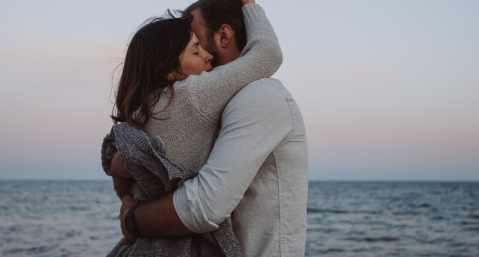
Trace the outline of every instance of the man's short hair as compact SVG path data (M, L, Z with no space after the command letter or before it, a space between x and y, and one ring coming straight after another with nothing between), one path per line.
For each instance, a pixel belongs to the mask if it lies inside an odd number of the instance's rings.
M234 33L234 37L239 50L242 51L246 44L246 32L242 8L243 4L241 0L199 0L185 9L184 14L189 15L193 10L199 9L206 24L207 30L207 35L210 40L218 29L220 29L223 24L229 25L232 29Z

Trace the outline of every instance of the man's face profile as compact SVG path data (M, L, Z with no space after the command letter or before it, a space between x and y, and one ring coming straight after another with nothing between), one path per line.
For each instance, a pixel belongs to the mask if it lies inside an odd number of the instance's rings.
M191 24L193 32L195 33L200 43L201 47L211 54L214 58L211 64L214 68L219 65L219 59L217 48L218 50L216 43L213 38L210 39L208 35L208 29L204 20L200 9L195 9L190 13L194 18Z

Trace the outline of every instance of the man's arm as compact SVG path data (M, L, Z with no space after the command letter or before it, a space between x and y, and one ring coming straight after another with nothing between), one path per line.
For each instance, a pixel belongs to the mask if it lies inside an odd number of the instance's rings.
M185 182L174 194L174 206L181 220L188 229L197 233L203 233L217 229L219 224L229 217L241 200L266 159L277 149L284 145L294 135L294 126L292 112L286 97L278 88L279 81L265 80L253 82L241 91L232 99L223 112L222 123L222 129L206 164L199 172L198 176Z
M194 234L194 232L190 231L182 222L179 218L173 205L173 192L163 197L139 206L135 209L134 214L138 232L143 236L149 237L166 236L182 236ZM125 229L124 220L128 210L137 205L131 196L128 196L123 199L120 214L122 232L128 243L133 243L136 239Z
M138 231L145 236L177 236L208 232L217 229L219 224L229 216L240 201L260 167L268 156L278 147L287 141L293 130L291 111L284 95L271 85L267 85L262 82L254 82L241 91L227 106L223 115L223 127L207 163L199 172L198 176L185 182L175 193L140 206L135 211L135 217ZM122 207L122 224L126 213L135 204L133 203L129 206Z

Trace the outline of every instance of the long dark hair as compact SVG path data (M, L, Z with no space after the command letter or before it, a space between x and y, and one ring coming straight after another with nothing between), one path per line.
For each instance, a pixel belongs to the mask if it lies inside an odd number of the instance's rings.
M129 43L116 93L116 99L112 115L110 116L115 124L119 122L126 122L141 129L143 129L148 120L153 117L154 107L158 102L162 93L169 89L170 99L166 107L170 104L174 96L173 83L186 77L181 71L180 56L190 41L192 36L191 24L192 20L191 16L176 17L168 10L166 15L162 17L152 17L145 21L139 28ZM167 76L173 73L173 77Z

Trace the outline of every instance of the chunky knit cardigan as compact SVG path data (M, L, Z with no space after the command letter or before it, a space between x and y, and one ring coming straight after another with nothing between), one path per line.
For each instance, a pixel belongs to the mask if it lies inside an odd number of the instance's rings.
M120 123L112 127L111 133L105 137L102 147L102 162L103 168L107 175L111 175L111 162L116 152L118 152L125 166L133 176L135 181L130 190L136 201L142 203L161 197L175 190L182 181L196 176L197 172L175 163L165 157L165 147L160 140L151 137L142 131L126 123ZM107 256L180 256L216 256L237 257L241 256L241 251L230 224L226 220L220 224L219 229L211 232L191 236L175 237L139 238L133 246L126 245L124 237Z

